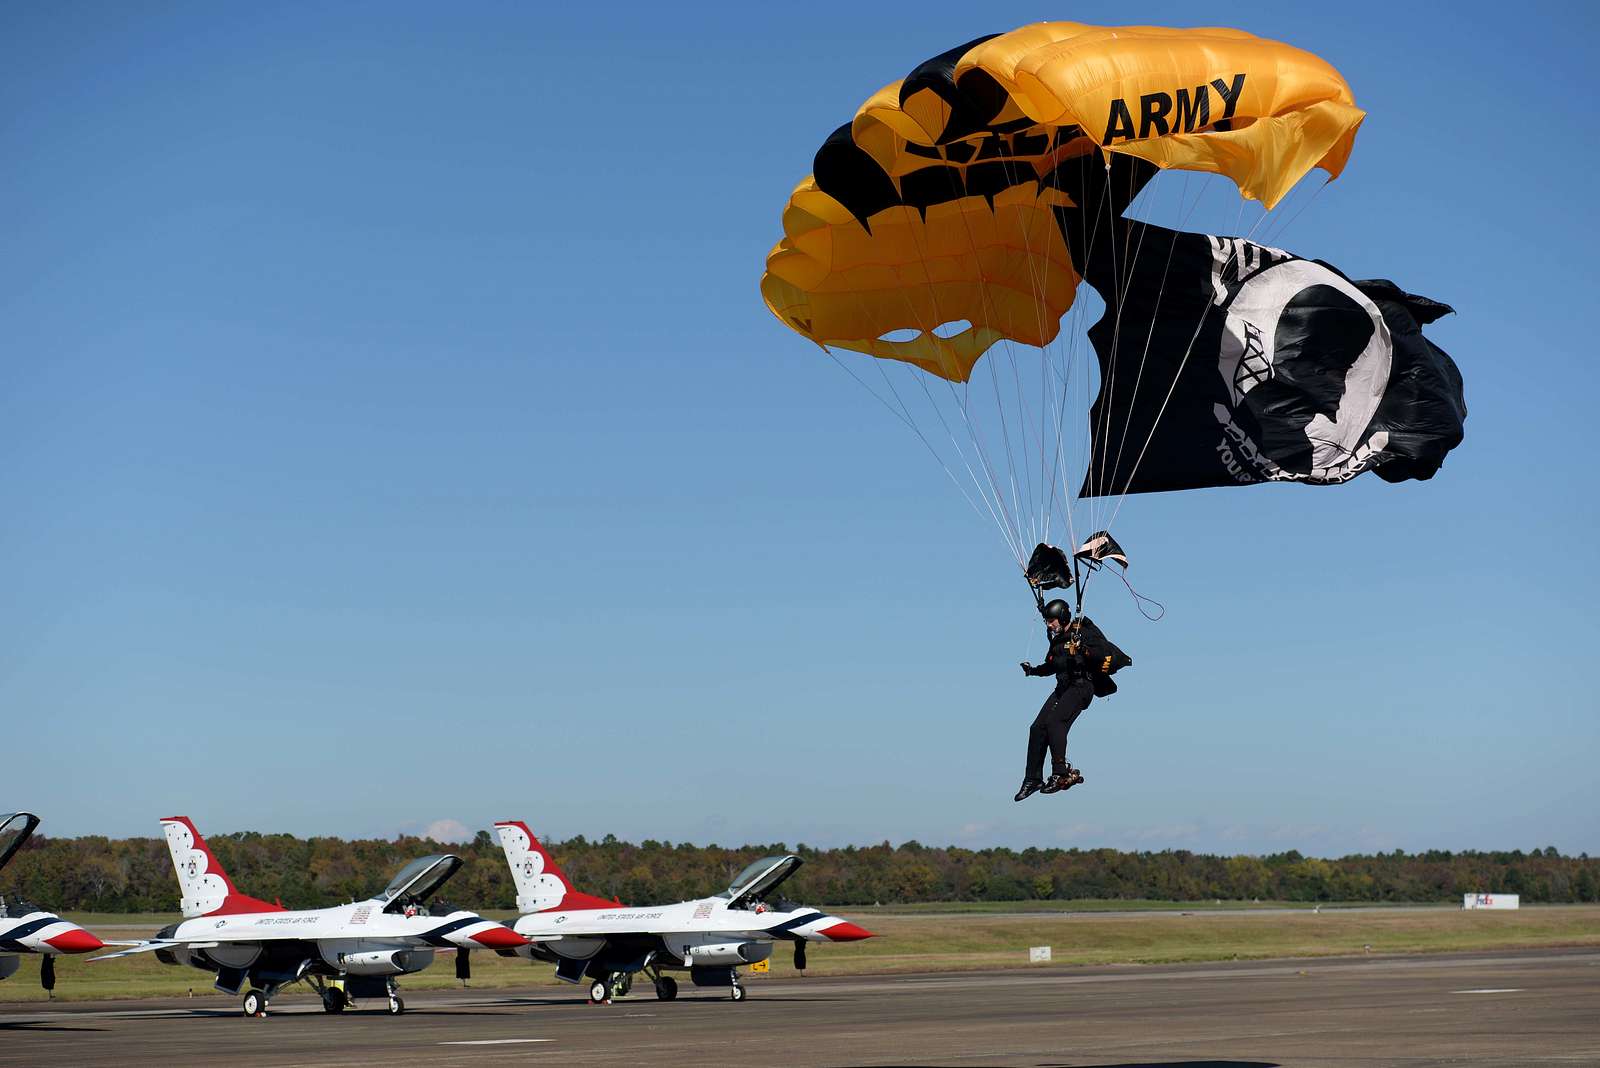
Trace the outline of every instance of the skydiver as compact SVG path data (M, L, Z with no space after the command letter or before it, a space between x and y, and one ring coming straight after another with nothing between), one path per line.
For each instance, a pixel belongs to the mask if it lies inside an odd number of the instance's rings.
M1057 598L1041 607L1051 645L1042 665L1021 662L1024 674L1037 677L1055 676L1056 686L1039 711L1029 730L1024 781L1013 799L1020 802L1035 792L1057 793L1085 781L1083 775L1066 761L1066 740L1071 726L1096 696L1107 696L1117 689L1109 675L1132 661L1109 642L1094 624L1082 616L1073 621L1068 603ZM1043 779L1043 761L1047 747L1051 754L1053 774L1049 780Z

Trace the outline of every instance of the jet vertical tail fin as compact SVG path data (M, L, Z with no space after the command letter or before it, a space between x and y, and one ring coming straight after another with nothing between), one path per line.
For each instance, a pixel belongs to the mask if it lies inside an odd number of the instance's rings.
M536 838L526 824L520 821L500 821L495 824L517 891L517 909L523 915L557 909L592 909L617 907L619 902L600 899L577 891L549 853Z
M219 861L215 857L194 825L186 816L162 818L161 823L182 892L181 911L185 918L253 912L269 912L284 911L282 907L238 893Z

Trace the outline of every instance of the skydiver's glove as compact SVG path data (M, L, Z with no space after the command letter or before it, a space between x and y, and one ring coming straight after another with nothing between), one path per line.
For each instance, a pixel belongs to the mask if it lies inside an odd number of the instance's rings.
M1037 669L1030 662L1024 661L1020 663L1020 665L1025 675L1031 676L1035 674Z

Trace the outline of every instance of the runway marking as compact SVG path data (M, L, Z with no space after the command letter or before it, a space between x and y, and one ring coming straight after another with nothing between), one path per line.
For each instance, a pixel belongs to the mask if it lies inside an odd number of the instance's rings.
M436 1044L445 1045L466 1045L470 1046L540 1043L555 1041L553 1039L543 1038L514 1038L510 1039L480 1040L465 1040L443 1041Z
M1515 992L1522 992L1523 988L1482 988L1478 989L1471 989L1452 991L1455 994L1495 994Z

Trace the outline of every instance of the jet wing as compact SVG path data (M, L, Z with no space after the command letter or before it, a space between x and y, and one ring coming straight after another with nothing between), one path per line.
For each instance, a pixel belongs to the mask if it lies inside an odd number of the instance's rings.
M300 934L264 935L258 931L242 931L237 933L219 932L210 933L204 939L159 938L136 941L112 941L105 944L131 947L114 953L102 955L88 959L95 961L114 959L169 948L202 949L214 948L226 944L256 944L274 941L302 941L306 937Z
M104 954L87 959L91 963L120 958L155 951L160 949L181 946L200 948L197 944L178 940L157 939L138 942L118 941L108 942L106 945L132 946L112 953Z

